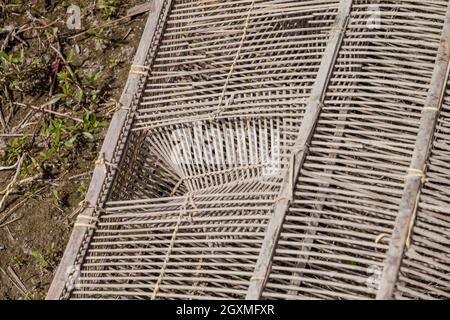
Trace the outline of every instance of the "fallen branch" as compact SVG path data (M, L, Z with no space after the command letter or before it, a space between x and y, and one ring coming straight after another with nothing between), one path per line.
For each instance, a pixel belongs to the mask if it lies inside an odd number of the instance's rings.
M22 219L23 216L21 214L19 217L15 218L10 221L8 221L0 225L0 229L1 229L18 221L21 219Z
M7 277L18 291L23 295L25 295L27 291L26 287L23 284L19 278L20 283L16 283L11 275L8 274L4 269L0 267L0 271ZM13 273L17 278L18 279L17 273L16 275L14 271ZM8 266L8 272L9 270L10 266L9 268Z
M46 106L44 105L40 107L35 106L21 103L16 102L13 104L23 107L27 107L43 113L46 113L54 115L58 117L67 118L80 123L83 123L83 120L72 116L70 115L54 111L47 109L43 108Z
M0 138L12 138L29 136L31 134L0 134Z
M17 274L12 268L11 266L7 266L9 267L7 269L11 276L15 281L15 282L20 288L23 293L23 294L27 294L25 293L28 292L28 291L26 287Z
M4 195L0 201L0 213L3 209L3 206L7 198L11 192L12 192L15 185L20 174L24 158L24 155L21 155L17 163L16 171L11 181L7 186L7 187L0 193Z
M68 181L76 180L82 178L88 178L87 176L91 175L93 172L93 170L90 170L90 171L80 174L72 176L66 179L70 180Z
M1 108L0 110L0 123L2 124L3 130L4 133L8 133L8 126L3 114L3 110Z
M14 165L10 166L8 166L0 167L0 171L5 171L17 169L16 168L18 164L18 160Z

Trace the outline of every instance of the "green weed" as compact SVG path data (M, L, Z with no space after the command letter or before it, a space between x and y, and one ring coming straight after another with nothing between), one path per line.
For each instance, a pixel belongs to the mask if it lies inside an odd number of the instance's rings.
M48 268L50 265L49 263L39 251L34 251L32 254L33 256L36 260L39 266L44 272L48 272Z
M17 257L18 256L13 256L12 258L11 256L10 262L13 267L18 270L22 268L24 265L24 261Z

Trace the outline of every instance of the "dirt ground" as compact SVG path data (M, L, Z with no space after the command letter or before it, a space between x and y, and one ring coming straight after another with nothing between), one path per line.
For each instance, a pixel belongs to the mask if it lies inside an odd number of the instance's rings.
M56 1L50 0L0 1L0 103L1 108L0 149L0 299L44 299L66 245L75 219L76 210L87 190L95 160L126 80L131 61L138 45L147 15L141 14L117 23L110 23L127 15L127 10L146 1L83 0ZM66 9L71 5L77 5L81 10L81 30L70 30L65 23L70 16Z

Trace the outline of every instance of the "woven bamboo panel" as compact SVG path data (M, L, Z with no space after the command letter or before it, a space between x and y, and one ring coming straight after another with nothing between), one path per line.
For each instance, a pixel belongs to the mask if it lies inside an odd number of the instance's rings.
M175 1L168 17L165 30L139 105L123 167L119 172L113 194L113 202L109 202L89 246L73 298L115 298L119 297L148 298L244 298L261 245L273 202L278 194L280 179L267 174L268 159L261 156L261 149L267 148L266 156L273 160L274 144L279 143L279 170L286 170L286 154L293 141L318 69L337 7L338 1L313 1L306 3L294 1L234 1L211 4L195 1ZM213 144L209 150L196 149L212 129L222 142L227 140L227 131L233 134L223 153L216 152L221 148ZM172 155L176 146L192 143L192 159L181 161ZM211 159L210 163L192 161L198 153L198 160ZM205 134L198 138L195 130Z
M371 270L382 269L389 238L385 237L376 242L378 235L391 234L403 189L404 175L408 168L418 130L418 125L426 98L448 2L442 1L431 7L420 2L410 2L403 8L392 2L384 1L380 8L387 11L380 30L368 30L366 26L369 11L367 1L355 1L347 31L328 90L323 110L311 144L310 152L302 170L295 193L295 199L284 224L271 275L264 294L265 298L341 298L345 299L374 298L377 290L367 285L368 278L372 276ZM427 14L437 14L442 17L431 25ZM427 29L428 40L424 41L422 29Z
M189 198L152 199L135 201L111 202L101 217L98 230L91 242L91 246L79 279L80 283L74 293L74 297L116 298L126 297L145 298L241 298L245 297L248 282L264 236L265 225L270 217L271 204L276 194L264 192L268 187L262 186L261 196L256 193L248 194L244 192L246 186L241 185L232 190L218 194L205 194L193 196Z

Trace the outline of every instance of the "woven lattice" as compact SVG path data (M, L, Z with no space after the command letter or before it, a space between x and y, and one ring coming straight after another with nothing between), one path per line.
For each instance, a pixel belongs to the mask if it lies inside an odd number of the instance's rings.
M447 0L422 1L306 0L234 0L230 1L156 0L154 29L149 48L143 66L132 66L132 77L138 77L134 98L117 116L125 118L110 157L99 162L91 189L94 199L79 218L74 235L49 297L55 298L192 299L238 298L291 299L440 298L450 298L450 187L448 158L450 154L450 89L447 85L450 50L449 4Z

